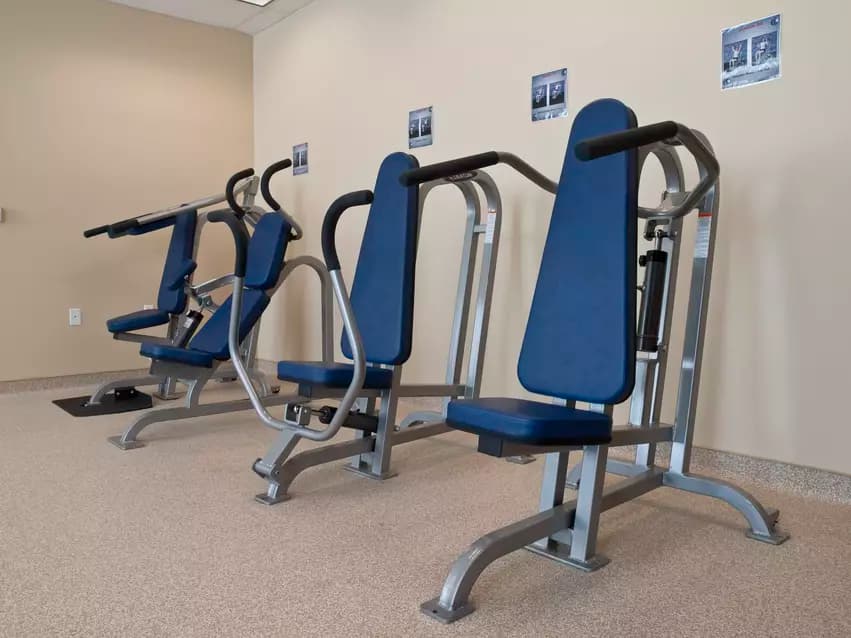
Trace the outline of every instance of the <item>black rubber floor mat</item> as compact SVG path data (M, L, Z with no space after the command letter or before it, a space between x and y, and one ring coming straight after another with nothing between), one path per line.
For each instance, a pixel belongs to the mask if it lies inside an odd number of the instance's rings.
M128 398L116 399L115 395L111 393L103 397L101 404L93 405L86 404L91 395L54 400L54 404L73 416L78 417L96 416L129 412L147 409L153 407L153 401L151 396L145 393L137 391L135 396Z

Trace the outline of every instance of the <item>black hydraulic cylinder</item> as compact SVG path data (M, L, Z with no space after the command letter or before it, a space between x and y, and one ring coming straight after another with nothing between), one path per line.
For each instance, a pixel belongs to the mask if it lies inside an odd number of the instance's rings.
M638 327L637 350L645 352L657 352L661 328L661 317L664 300L668 253L662 250L649 250L642 258L641 262L645 268L645 272L642 297Z

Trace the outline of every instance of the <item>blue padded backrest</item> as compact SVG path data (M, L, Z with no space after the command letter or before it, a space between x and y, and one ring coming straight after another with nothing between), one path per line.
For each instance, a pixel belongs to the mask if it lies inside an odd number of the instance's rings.
M193 259L195 237L197 221L197 212L193 210L176 215L174 219L174 225L159 290L157 301L157 308L172 314L179 314L185 309L187 297L182 285L176 289L171 289L171 285L184 269L187 261Z
M418 186L406 187L399 182L401 174L419 166L415 157L400 152L389 155L381 164L374 190L374 200L370 209L362 241L351 292L351 302L363 343L367 361L382 364L401 364L409 358L412 349L414 281L419 210ZM351 349L344 332L342 339L342 353L352 359Z
M284 263L284 258L291 234L289 224L279 213L267 213L257 223L248 245L247 264L239 336L240 342L246 337L255 325L270 302L270 298L266 291L276 284ZM230 296L206 322L189 343L189 348L210 353L217 359L224 360L229 359L228 332L230 323L231 301Z
M584 139L636 127L635 113L617 100L603 99L589 104L577 114L571 133L518 365L518 376L523 386L531 392L572 400L604 404L620 403L630 395L634 386L636 310L637 190L637 151L625 152L586 162L576 159L574 146Z
M274 212L263 215L257 223L249 243L246 268L245 287L264 290L274 287L278 280L283 266L283 257L291 232L291 226L283 216Z
M211 353L216 359L223 360L229 359L228 333L230 321L231 303L231 297L228 298L207 321L190 342L189 349ZM241 317L239 339L241 343L258 321L271 299L264 290L248 289L244 291Z

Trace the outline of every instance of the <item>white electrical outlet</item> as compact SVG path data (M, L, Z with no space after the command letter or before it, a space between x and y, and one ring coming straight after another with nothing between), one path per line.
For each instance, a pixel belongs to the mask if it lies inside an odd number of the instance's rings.
M81 309L77 308L69 308L69 326L80 326L82 322Z
M152 310L156 307L152 304L144 304L143 306L143 310Z

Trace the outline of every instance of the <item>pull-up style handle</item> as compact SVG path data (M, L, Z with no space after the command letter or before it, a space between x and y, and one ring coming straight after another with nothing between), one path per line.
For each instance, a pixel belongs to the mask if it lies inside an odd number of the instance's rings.
M291 166L293 162L289 159L284 159L269 166L264 172L261 178L260 186L262 195L264 199L271 208L276 211L281 211L281 206L272 195L269 188L271 178L277 173Z
M234 276L238 278L244 278L247 264L247 251L249 238L248 233L242 220L238 218L236 213L227 211L215 211L209 214L207 218L209 222L217 223L225 223L229 228L234 238L235 252Z
M510 166L541 188L551 193L556 193L558 189L558 184L548 178L514 154L505 152L490 151L482 153L450 160L411 170L404 173L399 177L403 186L412 186L439 179L446 179L467 174L488 167L501 163Z
M672 139L676 137L680 131L681 126L671 120L587 139L577 144L575 151L577 158L583 161L588 161L623 151L635 149L643 146Z
M244 217L248 213L237 203L234 191L238 183L244 179L253 177L255 173L253 168L247 168L233 175L227 182L225 194L227 202L236 215L240 218Z
M352 207L371 204L373 200L373 193L368 190L362 190L343 195L333 202L329 208L323 221L321 236L321 242L324 259L329 271L340 270L340 265L336 248L335 236L337 224L342 213Z
M446 178L496 165L500 162L499 154L494 151L487 152L437 163L405 172L399 177L403 186L412 186L442 178Z

